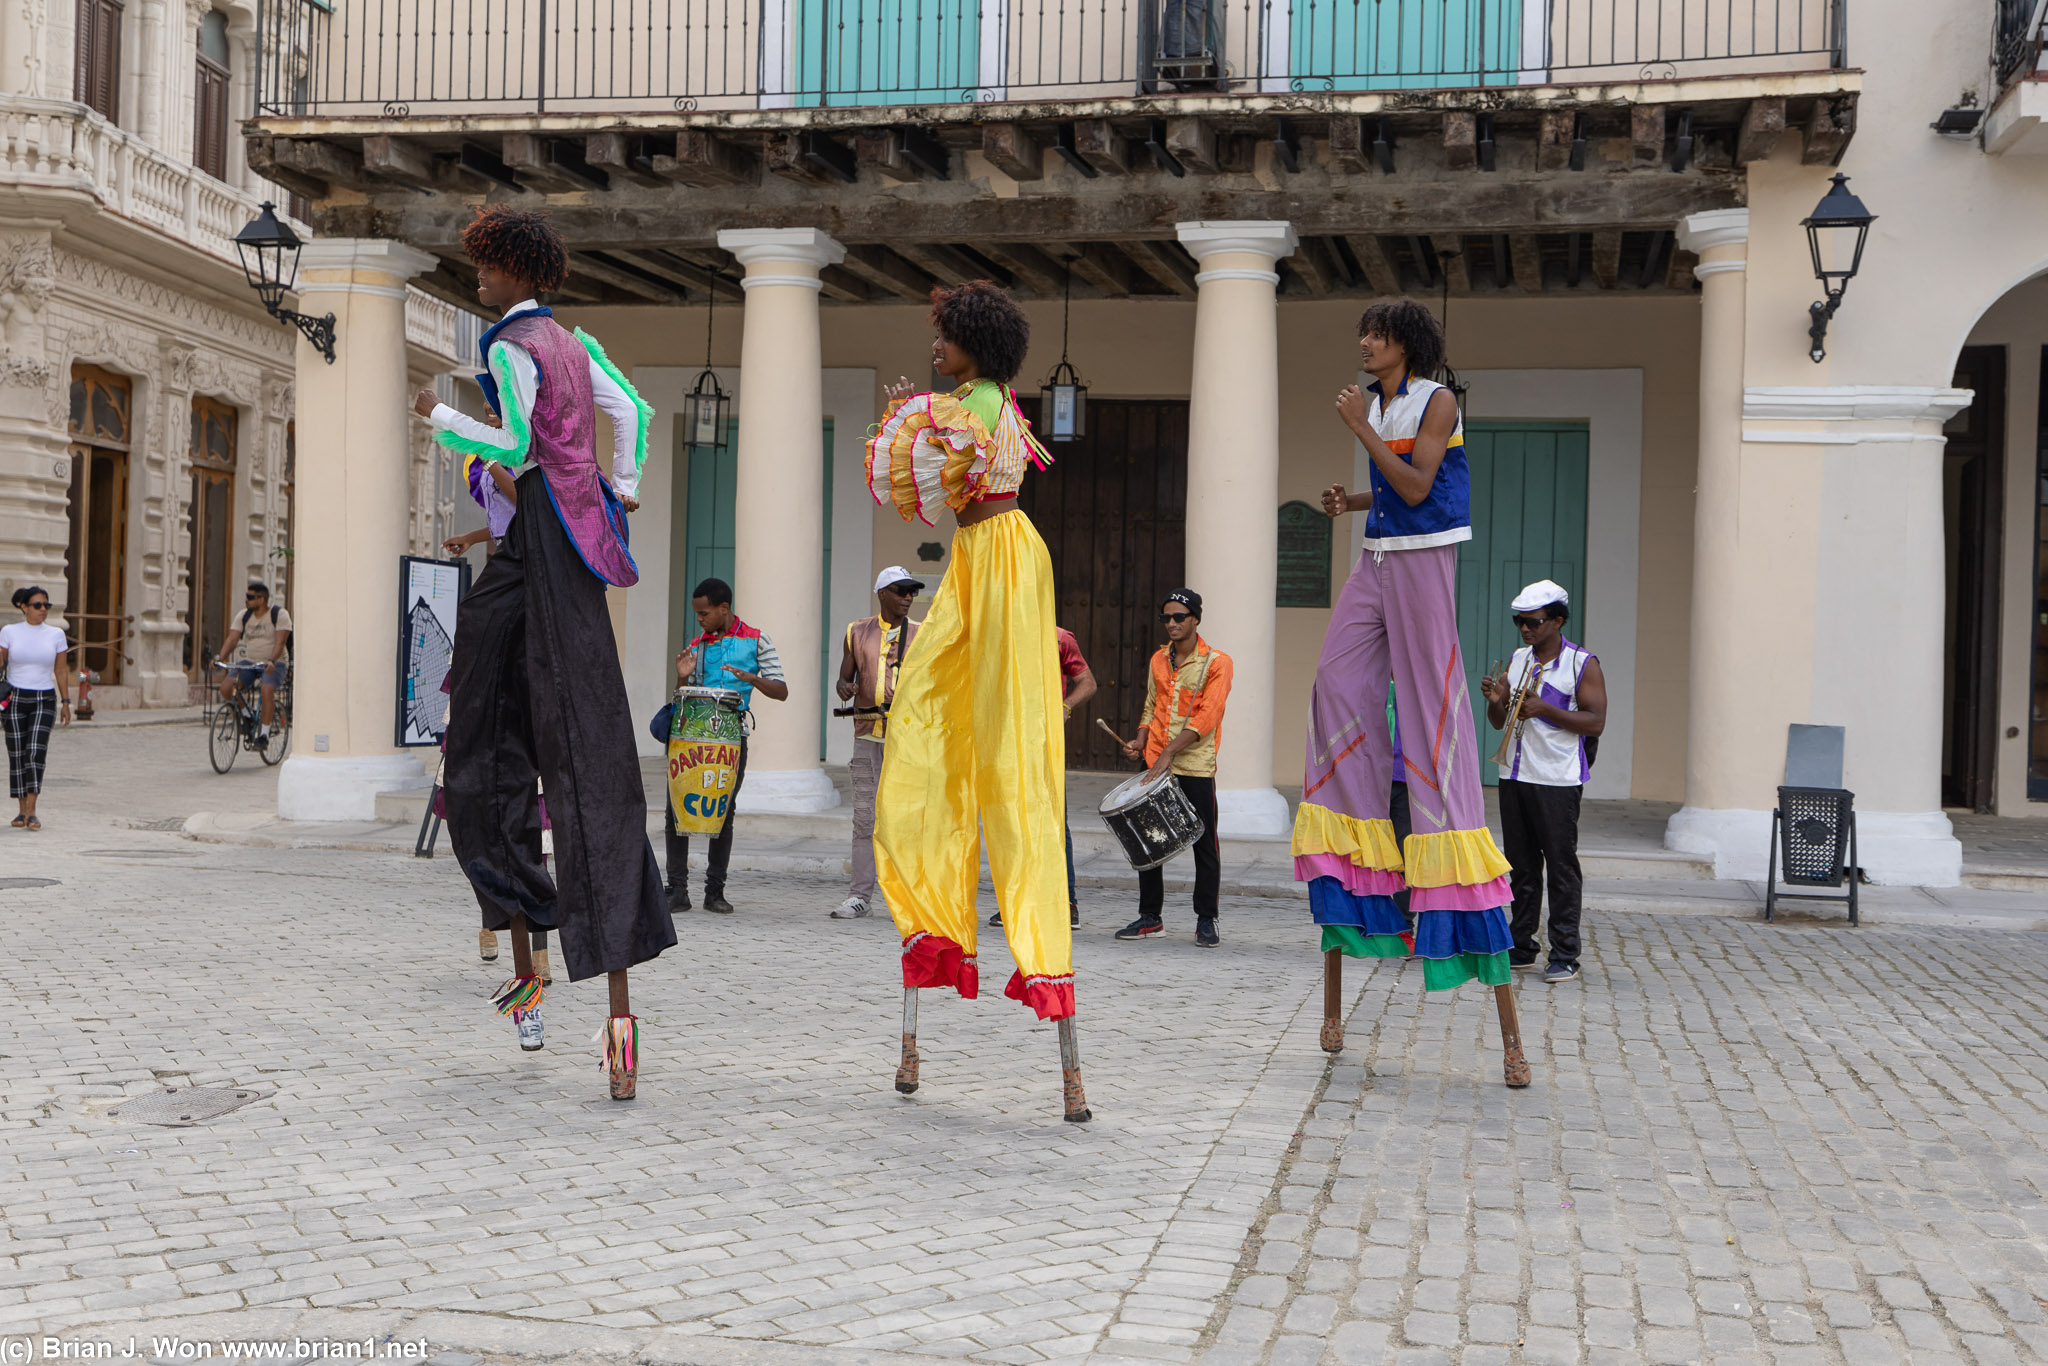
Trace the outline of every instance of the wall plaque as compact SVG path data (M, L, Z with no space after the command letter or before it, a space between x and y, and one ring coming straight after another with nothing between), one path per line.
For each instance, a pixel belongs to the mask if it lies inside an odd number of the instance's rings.
M1279 508L1276 606L1283 607L1329 608L1330 604L1330 572L1332 545L1332 519L1308 502L1296 500L1284 504Z

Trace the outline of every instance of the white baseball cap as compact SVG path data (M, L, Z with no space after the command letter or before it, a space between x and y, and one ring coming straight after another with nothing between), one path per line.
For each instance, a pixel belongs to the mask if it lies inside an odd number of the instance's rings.
M885 588L889 588L899 584L906 583L919 590L925 589L926 585L900 566L891 566L881 570L874 583L874 591L879 592Z
M1553 581L1546 579L1526 586L1510 603L1511 610L1518 613L1534 611L1552 604L1569 604L1568 590Z

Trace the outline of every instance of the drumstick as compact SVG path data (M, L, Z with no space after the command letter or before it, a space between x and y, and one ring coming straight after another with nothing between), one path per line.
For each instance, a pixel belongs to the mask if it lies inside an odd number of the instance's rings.
M1109 725L1105 719L1097 717L1095 723L1114 739L1120 747L1124 747L1128 744Z

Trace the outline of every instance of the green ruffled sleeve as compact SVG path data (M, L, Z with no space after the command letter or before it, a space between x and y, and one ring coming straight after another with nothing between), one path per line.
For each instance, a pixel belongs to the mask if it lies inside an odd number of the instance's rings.
M525 465L530 452L531 434L527 416L515 401L510 358L505 343L494 343L488 357L489 367L497 382L504 429L512 435L515 444L509 449L486 442L465 437L452 430L442 429L435 434L436 443L459 453L496 461L510 470Z
M636 472L644 467L650 428L654 411L609 358L600 343L579 327L572 333L584 347L595 364L618 385L633 403L638 413L638 420L634 448Z

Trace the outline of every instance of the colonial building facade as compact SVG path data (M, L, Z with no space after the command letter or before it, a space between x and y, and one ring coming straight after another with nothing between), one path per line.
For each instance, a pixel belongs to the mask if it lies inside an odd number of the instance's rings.
M291 331L267 315L245 282L231 239L267 198L286 204L286 193L251 171L229 114L253 101L258 19L252 7L171 0L26 0L0 14L0 595L31 582L47 587L99 684L97 706L178 706L192 697L252 578L270 583L285 602L294 590L296 404ZM402 363L423 384L447 370L456 346L457 310L415 291ZM416 443L411 483L397 493L413 512L412 537L422 549L434 543L438 492L428 444Z
M343 317L338 364L299 351L300 496L319 472L325 540L300 545L302 583L336 624L325 668L390 649L390 593L352 598L355 575L404 539L394 508L364 500L338 472L406 444L399 316L385 305L406 282L452 302L472 297L458 233L484 200L546 207L574 249L558 313L595 331L661 414L633 537L643 579L615 608L630 689L652 708L689 623L688 587L709 571L734 579L742 615L778 637L797 701L764 717L748 781L750 803L800 811L832 799L821 765L845 748L822 696L837 629L862 612L878 565L945 566L947 529L905 525L867 501L857 454L888 379L924 376L930 287L987 275L1024 298L1035 327L1023 398L1065 357L1089 384L1087 429L1024 494L1055 556L1063 622L1078 633L1104 690L1067 737L1076 765L1109 765L1091 719L1135 722L1160 593L1185 582L1207 597L1206 635L1238 660L1218 779L1229 828L1284 832L1318 643L1362 529L1315 516L1316 492L1365 468L1330 401L1355 370L1355 318L1368 299L1413 293L1444 309L1473 451L1475 537L1461 555L1461 623L1468 678L1512 648L1506 603L1521 583L1549 576L1573 589L1573 635L1603 658L1613 709L1590 792L1679 803L1667 840L1731 875L1759 875L1790 723L1842 724L1868 871L1882 881L1955 882L1960 858L1947 807L2023 814L2048 796L2048 666L2039 649L2039 393L2048 248L2026 228L2048 209L2033 7L1982 2L1671 0L1647 8L1568 0L1390 0L1367 8L1233 0L978 5L881 0L724 0L687 12L596 0L534 32L479 0L397 18L356 1L267 0L250 163L306 198L321 236L300 280ZM355 812L414 769L389 749L389 719L337 691L312 705L280 795L289 812ZM1839 169L1877 218L1821 344L1809 332L1820 284L1804 224ZM676 419L706 366L736 402L716 440L695 444Z

